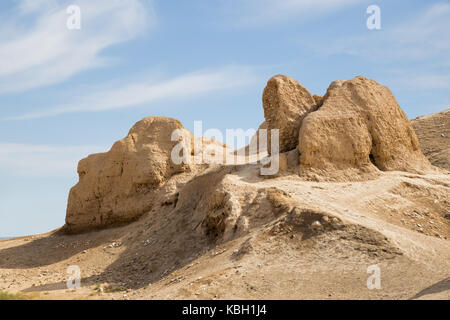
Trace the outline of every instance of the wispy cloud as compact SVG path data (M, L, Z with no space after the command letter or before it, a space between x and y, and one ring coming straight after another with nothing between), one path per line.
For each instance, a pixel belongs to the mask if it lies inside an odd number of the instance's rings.
M64 177L76 174L76 169L78 161L90 154L107 151L105 147L93 146L63 146L35 145L8 143L0 143L0 171L3 176L45 177Z
M18 14L3 24L2 28L9 29L8 33L0 33L0 93L11 92L17 92L53 84L64 81L80 72L93 68L105 65L108 61L101 55L102 50L112 45L131 40L146 30L155 23L155 17L149 1L145 4L140 0L95 0L51 1L21 0L18 5ZM68 30L67 25L68 16L66 9L69 4L76 4L81 8L82 30Z
M58 4L57 0L21 0L18 5L19 10L24 14L28 14L34 12L44 10L46 10L53 7L56 7Z
M363 34L343 37L327 43L327 46L323 46L323 43L311 44L319 54L332 54L343 53L362 57L374 61L392 62L401 61L421 61L431 62L439 66L450 66L450 43L448 40L448 34L450 34L450 3L437 3L428 8L425 12L414 18L399 22L395 25L390 27L385 27L380 31L373 32L368 30Z
M10 120L23 120L55 116L63 114L85 112L95 112L132 107L160 100L186 98L215 91L234 89L243 87L252 83L257 79L253 72L252 68L243 66L229 66L217 70L201 71L186 74L158 83L153 83L137 82L119 87L113 87L99 92L95 92L88 94L84 93L84 98L69 105L63 105L55 108L33 112L14 117L7 118Z
M235 25L240 26L248 27L264 25L268 25L296 18L309 19L313 17L325 14L354 4L367 2L363 0L281 0L245 0L241 1L227 1L227 5L233 8L229 9L234 16L231 20Z
M380 71L384 71L391 82L407 88L450 89L450 78L447 71L450 66L450 41L447 40L450 33L450 3L435 3L416 16L397 22L393 25L384 27L379 31L371 31L367 30L362 34L357 34L341 37L328 42L325 47L322 42L311 40L306 43L302 39L302 44L321 56L328 56L336 54L345 54L356 57L375 65L381 66Z
M450 89L450 76L441 74L422 74L420 75L413 75L402 77L397 78L395 82L401 85L409 87L418 88L423 88L446 89Z

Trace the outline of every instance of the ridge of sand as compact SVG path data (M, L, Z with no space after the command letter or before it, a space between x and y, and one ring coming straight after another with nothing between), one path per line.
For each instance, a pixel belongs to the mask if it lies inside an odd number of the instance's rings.
M398 138L408 142L375 150L369 142L380 134L370 127L374 112L365 118L355 103L351 112L362 126L358 127L346 114L339 114L339 121L350 124L368 140L354 146L359 153L357 158L336 159L336 153L327 154L323 149L313 170L305 175L299 174L298 164L318 156L310 148L302 147L309 157L302 159L297 148L279 156L284 162L281 173L266 178L259 174L262 165L257 163L176 168L165 166L169 141L155 141L148 134L147 125L156 123L157 130L166 131L165 123L181 129L181 124L172 119L148 118L141 122L107 154L95 155L79 165L81 184L72 196L75 201L69 211L69 223L91 227L89 217L99 217L95 224L100 230L85 229L85 233L67 234L67 227L45 234L0 241L0 291L21 292L38 299L450 299L450 174L448 170L448 111L412 120L422 151L437 168L430 168L417 148L415 134L385 87L371 93L397 113L402 134ZM268 128L276 122L288 121L295 112L295 100L307 104L300 112L311 112L303 119L310 119L303 132L296 118L282 134L285 147L305 138L305 132L330 121L331 101L347 94L355 101L368 98L360 88L381 88L362 76L347 82L333 83L325 97L312 96L292 79L276 76L265 96L270 103ZM78 290L67 290L67 268L74 265L80 267L82 287ZM375 265L381 270L381 290L368 290L368 267ZM125 225L107 228L104 217L124 217L133 218ZM101 205L87 206L87 216L78 216L87 199L99 199L99 187L105 188L100 194L104 199ZM416 158L411 167L405 156L389 160L389 156L395 148L405 150ZM117 198L134 202L135 212L128 212L120 206L110 209ZM153 180L147 180L145 175L130 174L126 169L142 163ZM301 93L302 100L281 95ZM148 145L162 149L149 155ZM332 146L337 140L316 141ZM133 185L132 198L123 195ZM381 145L388 143L389 135L384 135ZM328 180L330 173L342 172ZM158 168L148 168L148 160ZM286 119L275 111L282 109ZM365 165L369 170L359 172Z

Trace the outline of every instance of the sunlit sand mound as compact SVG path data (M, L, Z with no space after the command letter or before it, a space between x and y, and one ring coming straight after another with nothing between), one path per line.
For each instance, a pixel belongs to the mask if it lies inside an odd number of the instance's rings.
M441 112L420 117L412 120L412 123L419 139L422 151L429 159L432 164L445 169L450 170L450 109Z
M58 231L43 235L0 242L0 290L38 294L46 298L139 299L394 299L449 298L450 254L450 173L443 168L435 168L422 153L421 148L436 166L444 163L435 157L446 144L432 144L431 126L427 121L414 120L415 131L389 90L372 80L362 77L332 83L324 96L312 95L297 81L279 74L270 80L262 96L266 120L259 130L279 130L279 152L270 154L270 160L279 159L279 172L269 175L260 174L267 165L249 158L244 164L221 164L212 153L206 153L207 161L199 162L208 146L224 148L224 154L235 153L226 146L211 139L195 137L176 120L162 117L149 117L137 123L126 138L116 143L109 152L90 156L79 163L80 182L70 191L65 227ZM82 278L82 288L73 292L66 287L67 268L70 264L79 266ZM374 265L381 273L381 289L368 289L367 280ZM189 161L173 164L172 152L177 145L190 151L184 154ZM174 129L183 134L172 140ZM193 147L200 141L204 142L201 149Z

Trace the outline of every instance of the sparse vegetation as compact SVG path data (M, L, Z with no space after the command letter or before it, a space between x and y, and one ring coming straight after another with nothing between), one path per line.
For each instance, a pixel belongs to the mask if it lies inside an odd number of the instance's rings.
M0 291L0 300L29 300L25 296L17 294L12 294Z

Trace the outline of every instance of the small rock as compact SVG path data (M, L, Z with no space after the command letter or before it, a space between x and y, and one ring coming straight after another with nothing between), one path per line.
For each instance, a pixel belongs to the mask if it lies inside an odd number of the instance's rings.
M322 230L323 226L322 225L319 221L314 221L311 225L311 229L315 232L317 232L321 230Z
M340 220L338 218L334 217L332 219L332 223L335 225L339 224Z
M108 245L109 246L104 247L104 249L111 248L116 248L121 246L123 244L120 242L114 242Z

